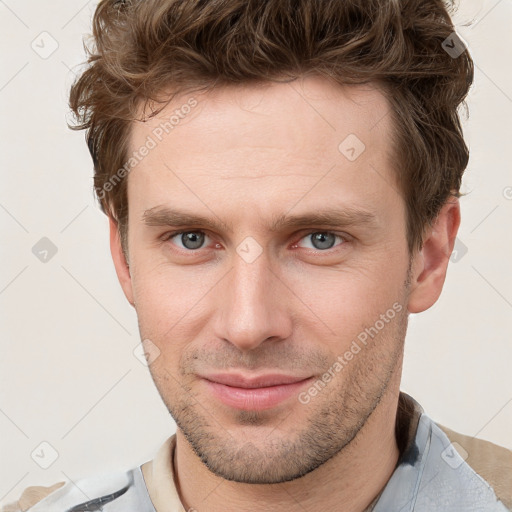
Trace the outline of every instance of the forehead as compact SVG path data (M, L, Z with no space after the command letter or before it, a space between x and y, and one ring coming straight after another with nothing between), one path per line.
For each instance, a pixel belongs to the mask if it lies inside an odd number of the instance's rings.
M379 135L386 136L390 126L390 107L380 87L375 83L360 85L339 85L323 77L311 76L286 83L269 82L253 84L227 85L202 93L186 93L176 96L162 112L144 122L137 121L133 123L130 141L132 151L138 148L148 134L153 134L156 139L165 138L167 143L179 138L179 131L192 142L200 142L202 147L214 149L233 143L233 136L249 138L245 142L264 143L292 147L299 151L303 149L311 153L311 142L320 142L323 147L351 133L356 135L364 142L375 142ZM196 106L191 107L191 101L197 102ZM236 127L236 133L228 131ZM329 131L332 137L324 137Z
M320 200L331 201L342 196L348 200L380 201L386 194L396 200L396 189L390 142L391 124L390 107L382 91L374 84L341 86L321 77L310 77L292 82L225 86L203 93L177 95L169 105L156 116L144 122L135 122L132 128L129 153L138 152L145 146L152 147L129 174L128 191L130 209L136 208L138 213L172 201L181 201L204 210L208 203L226 207L233 205L234 198L242 205L260 208L284 201L289 207L298 199L305 205Z

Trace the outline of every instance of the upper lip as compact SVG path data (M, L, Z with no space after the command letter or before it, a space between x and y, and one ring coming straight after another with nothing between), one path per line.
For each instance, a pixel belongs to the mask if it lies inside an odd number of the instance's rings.
M229 386L243 388L257 388L274 386L295 383L308 379L311 377L276 374L268 374L256 376L245 376L241 374L210 374L201 376L203 379Z

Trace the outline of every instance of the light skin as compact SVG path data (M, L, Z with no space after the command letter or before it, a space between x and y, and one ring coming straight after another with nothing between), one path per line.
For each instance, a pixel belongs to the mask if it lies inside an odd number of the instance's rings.
M176 468L178 489L184 508L201 511L362 511L375 498L394 471L399 455L394 430L408 314L428 310L440 296L460 217L458 200L446 202L434 224L426 230L422 249L408 254L405 205L396 185L394 158L388 142L393 125L386 98L372 86L342 87L315 76L290 83L227 87L194 96L199 103L128 175L128 251L123 253L116 223L110 220L111 248L116 271L127 299L136 308L141 336L160 352L149 368L161 397L177 423ZM263 410L242 409L223 403L202 377L216 372L254 376L276 373L311 379L282 402ZM343 355L362 332L380 320L384 314L388 321L306 405L297 399ZM156 119L134 123L131 134L131 150L141 147L155 128L191 97L176 97ZM301 224L277 224L279 218L315 214L330 209L345 212L333 225L309 218ZM355 134L367 148L352 162L338 148L349 134ZM210 224L200 221L168 226L170 209L210 219ZM170 235L176 231L187 231L189 238ZM393 303L402 307L390 320ZM244 255L259 255L250 262Z

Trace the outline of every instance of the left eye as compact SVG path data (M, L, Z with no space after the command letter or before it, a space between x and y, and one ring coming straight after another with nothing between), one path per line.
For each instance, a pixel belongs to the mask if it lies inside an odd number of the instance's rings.
M331 249L334 245L336 237L341 240L343 244L345 241L342 236L336 234L331 232L325 231L327 232L313 232L308 234L300 240L310 240L313 246L312 248L318 250L326 250Z

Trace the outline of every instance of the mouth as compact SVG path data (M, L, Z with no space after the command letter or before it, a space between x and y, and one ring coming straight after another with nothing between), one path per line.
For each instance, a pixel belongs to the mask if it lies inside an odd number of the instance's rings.
M254 377L237 374L214 374L210 375L200 376L211 394L215 398L224 404L235 409L251 411L265 410L276 406L298 393L300 389L312 381L314 377L297 376L273 374L262 375Z

